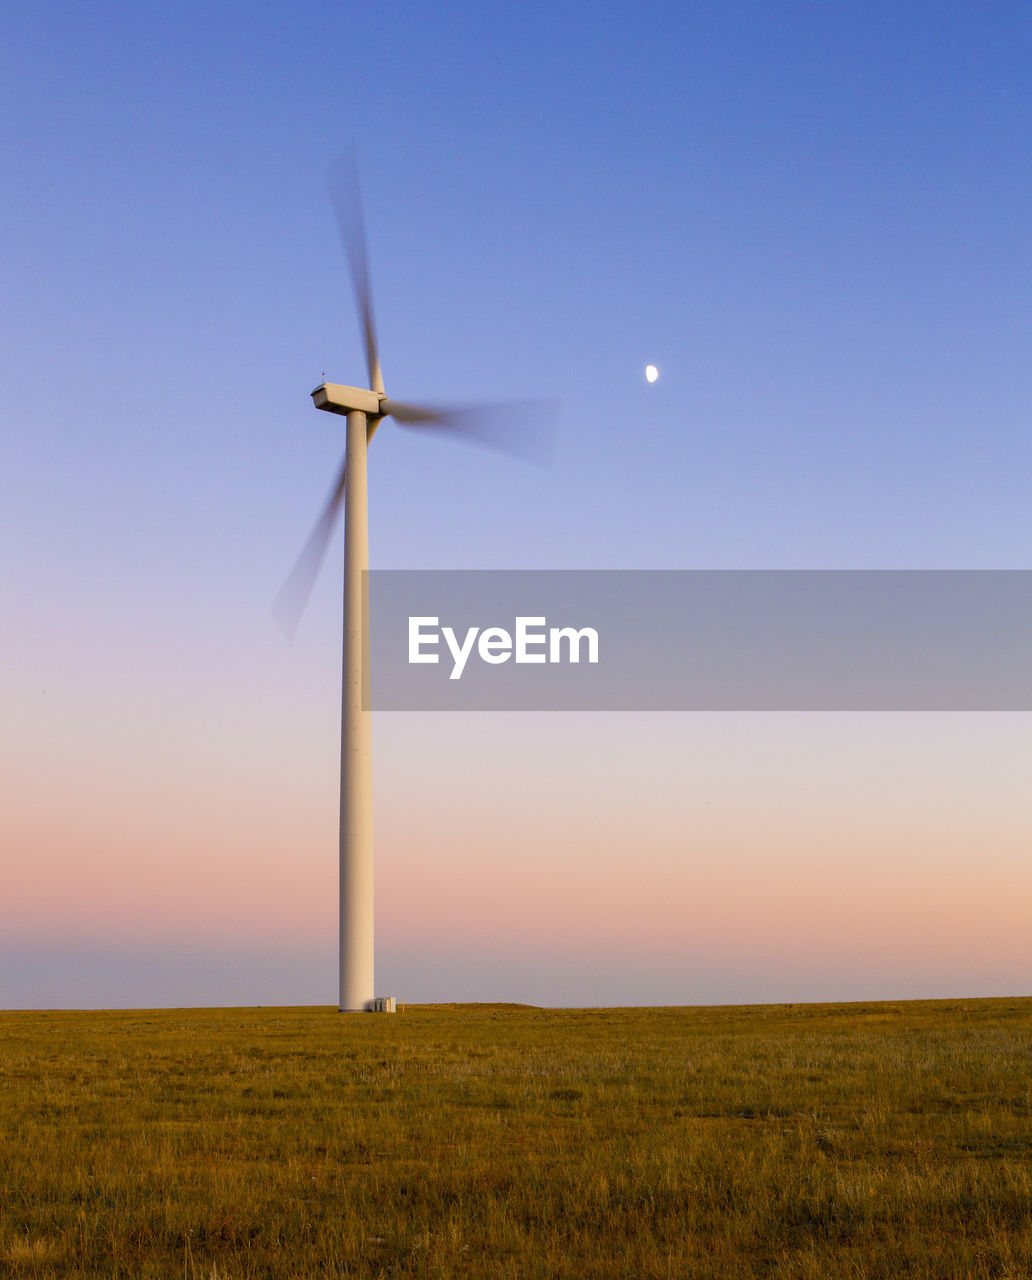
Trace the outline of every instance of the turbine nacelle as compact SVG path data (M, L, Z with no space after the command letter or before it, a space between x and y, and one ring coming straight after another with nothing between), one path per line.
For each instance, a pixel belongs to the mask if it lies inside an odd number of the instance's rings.
M346 415L350 412L359 411L369 416L381 416L381 400L387 398L369 390L339 384L323 383L310 394L316 408L339 414Z

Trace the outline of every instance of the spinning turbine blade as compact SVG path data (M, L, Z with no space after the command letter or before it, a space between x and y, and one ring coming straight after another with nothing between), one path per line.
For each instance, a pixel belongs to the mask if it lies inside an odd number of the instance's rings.
M276 598L273 611L287 639L292 639L311 593L316 577L330 540L345 493L345 463L342 463L335 486L301 553Z
M381 404L382 412L394 418L402 426L435 430L472 443L481 444L532 462L547 464L553 456L559 420L559 400L536 400L457 407L418 405L386 399Z
M330 191L351 273L364 340L370 389L382 395L384 389L378 352L374 318L364 220L355 154L352 148L339 158L331 167L328 176Z

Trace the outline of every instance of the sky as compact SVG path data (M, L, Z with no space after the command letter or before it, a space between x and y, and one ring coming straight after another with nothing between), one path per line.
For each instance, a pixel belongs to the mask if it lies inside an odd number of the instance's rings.
M370 454L370 555L373 568L1032 569L1029 321L1032 316L1032 13L1020 3L642 4L304 3L15 3L6 10L0 81L0 377L0 1008L327 1004L335 1002L342 538L339 533L293 644L278 631L270 606L330 487L343 449L343 420L314 412L308 394L320 381L363 382L362 346L326 184L327 166L352 142L358 150L385 383L394 398L454 401L558 396L563 414L554 464L546 469L384 425ZM1032 881L1032 723L1026 714L396 713L374 715L377 989L411 1001L513 1000L546 1005L689 1004L1023 994L1032 986L1026 919Z

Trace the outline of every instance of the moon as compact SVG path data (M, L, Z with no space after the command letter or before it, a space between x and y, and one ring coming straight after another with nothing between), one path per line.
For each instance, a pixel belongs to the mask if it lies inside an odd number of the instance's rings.
M645 369L645 378L649 383L653 383L658 379L659 373L658 368L652 364L648 364Z

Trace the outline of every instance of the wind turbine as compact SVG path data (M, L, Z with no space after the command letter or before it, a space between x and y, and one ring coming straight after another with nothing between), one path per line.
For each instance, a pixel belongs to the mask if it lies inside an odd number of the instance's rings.
M339 1011L369 1010L374 998L372 770L371 765L371 714L368 708L368 677L362 656L368 653L368 603L364 574L368 569L367 456L369 444L382 421L389 417L402 426L441 430L534 460L546 458L554 441L555 403L534 401L506 405L445 408L395 401L386 396L380 365L361 200L354 157L350 153L330 169L330 188L351 275L365 350L369 389L323 381L311 394L316 408L346 417L346 451L330 496L300 556L278 596L274 610L289 636L296 628L343 505L345 548L343 595L343 642L339 855Z

